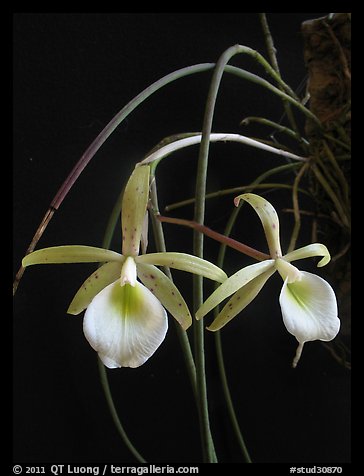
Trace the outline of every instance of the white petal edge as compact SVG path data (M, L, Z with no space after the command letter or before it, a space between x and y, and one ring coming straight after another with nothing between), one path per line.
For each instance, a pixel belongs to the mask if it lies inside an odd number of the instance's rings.
M303 271L301 271L302 278L298 281L289 284L286 278L279 297L284 323L288 331L295 336L299 343L316 340L329 341L335 338L340 328L340 321L338 317L338 311L336 297L332 287L322 278L314 274Z
M85 336L93 349L98 352L100 359L108 368L127 367L135 368L141 366L153 355L165 338L168 327L167 314L160 302L146 287L136 281L135 288L127 284L121 287L118 280L105 288L96 296L86 310L83 327Z
M196 319L198 320L202 318L215 307L242 287L248 284L254 278L274 267L275 260L266 260L261 262L248 266L240 270L231 276L218 287L204 302L200 308L196 311Z

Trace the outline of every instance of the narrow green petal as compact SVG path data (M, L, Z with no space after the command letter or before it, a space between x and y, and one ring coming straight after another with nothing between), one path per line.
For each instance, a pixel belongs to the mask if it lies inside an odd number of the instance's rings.
M99 268L86 279L74 297L67 311L70 314L76 315L86 309L96 295L107 286L120 278L122 263L120 262L108 262Z
M250 193L246 193L238 196L234 199L234 203L237 207L241 199L242 199L248 202L254 209L258 215L262 223L267 241L271 257L276 258L282 256L279 233L279 219L276 211L270 203L262 197L258 195Z
M30 265L41 264L53 264L72 263L95 262L122 261L123 259L122 255L113 251L101 248L79 245L67 245L65 246L60 246L41 249L33 252L25 256L22 261L22 265L25 267Z
M225 272L215 265L203 259L188 254L175 252L165 252L161 253L151 253L139 256L135 258L137 263L142 263L151 264L159 266L164 266L189 272L200 275L218 282L222 282L226 280L227 276Z
M225 281L211 294L198 310L196 313L196 319L200 319L203 317L225 299L247 284L253 279L269 270L274 271L274 264L275 260L267 260L246 267L240 270Z
M138 281L134 288L128 284L121 286L118 281L105 287L92 301L86 311L83 324L84 333L92 348L97 351L102 362L109 368L126 367L138 367L146 362L154 353L164 340L168 327L168 321L166 312L157 298L144 286Z
M147 288L158 298L161 303L179 323L185 331L192 323L192 318L188 307L179 291L172 281L161 271L153 265L138 263L137 266L138 277Z
M322 244L318 243L314 243L295 250L287 254L283 257L286 261L290 262L296 260L317 256L322 256L323 258L318 262L317 266L320 267L324 266L329 263L331 257L329 252L326 246Z
M250 281L250 282L238 290L227 303L212 323L207 329L211 331L216 331L220 329L238 314L249 304L253 301L269 278L275 271L273 268L264 272Z
M121 216L123 243L122 248L123 255L127 256L129 255L134 256L138 255L143 228L143 224L147 207L149 192L149 184L150 166L137 166L134 170L127 184L123 195Z

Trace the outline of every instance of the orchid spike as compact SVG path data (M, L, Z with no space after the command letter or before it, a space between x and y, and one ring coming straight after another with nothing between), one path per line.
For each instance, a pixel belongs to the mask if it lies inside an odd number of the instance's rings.
M83 323L84 334L93 349L97 352L104 365L110 368L125 367L139 367L151 357L163 341L168 330L167 309L185 331L191 325L192 319L189 309L180 292L174 284L157 266L165 266L198 274L221 283L228 277L221 269L205 260L183 253L155 253L139 255L140 241L146 242L145 228L149 188L150 166L142 165L135 168L125 188L121 210L122 234L122 254L110 250L88 246L75 245L51 247L35 251L24 257L22 263L24 267L37 264L97 262L103 264L87 278L78 291L70 304L67 312L76 315L86 310Z
M329 284L322 278L314 274L299 270L291 264L292 261L315 256L321 256L318 267L326 265L330 260L330 255L325 245L319 243L315 243L295 250L282 256L279 234L279 220L276 211L270 203L262 197L251 193L237 196L234 201L236 207L242 199L248 202L257 213L262 223L268 244L271 258L246 267L231 276L209 296L196 313L196 318L201 319L216 306L226 299L230 298L208 329L212 331L219 330L244 309L247 305L253 301L269 278L278 270L284 282L279 299L284 323L289 333L295 336L299 344L292 366L296 367L301 355L303 347L305 342L317 340L328 341L333 340L339 331L340 324L335 293Z

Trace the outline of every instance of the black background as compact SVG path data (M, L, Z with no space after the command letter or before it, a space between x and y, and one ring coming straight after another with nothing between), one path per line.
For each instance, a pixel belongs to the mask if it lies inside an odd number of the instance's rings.
M14 273L53 196L82 153L111 118L132 98L157 79L179 68L203 62L215 62L226 48L240 42L267 55L257 13L18 13L13 15L13 106L14 116L13 223ZM36 267L26 270L14 300L13 341L14 426L13 457L15 463L27 462L134 463L113 426L98 378L96 355L82 335L82 317L66 315L67 306L81 283L93 271L93 265L60 265L51 267ZM261 463L344 463L350 461L350 373L335 362L319 342L307 344L299 367L293 371L290 366L297 342L284 328L278 302L281 279L274 275L252 306L225 328L222 335L226 365L237 414L253 461ZM63 244L100 245L110 211L133 165L164 137L176 133L201 130L205 104L211 73L203 73L179 80L154 94L117 129L91 162L65 200L38 244L38 248ZM197 414L172 321L166 340L153 357L140 368L108 371L116 406L130 438L148 461L166 463L201 462ZM216 132L234 132L268 138L268 129L238 126L247 115L264 116L279 122L283 113L280 101L257 86L225 74L221 87L212 128ZM247 184L269 167L283 163L282 159L237 144L218 144L211 146L208 191ZM302 21L322 16L327 13L268 13L268 20L275 40L281 72L293 89L297 88L305 77L300 30ZM212 334L206 334L206 347L209 401L212 418L212 428L221 462L242 462L241 456L231 433L219 385ZM193 195L198 147L176 154L161 164L158 181L161 206ZM234 229L233 237L264 250L265 242L258 218L246 210ZM221 232L233 207L230 196L208 201L205 223ZM192 232L169 225L165 227L168 248L191 252ZM233 250L228 253L226 267L228 274L251 262ZM264 76L263 70L250 59L239 55L230 63ZM289 191L268 195L278 211L282 205L291 206ZM292 225L291 217L282 213L282 247L287 246ZM175 272L175 278L189 298L191 290L191 277ZM216 260L217 245L206 240L206 255ZM172 214L192 219L193 208L186 207ZM303 233L299 245L308 244L309 234ZM120 243L117 235L112 246L117 251ZM309 271L311 264L305 261L301 266Z

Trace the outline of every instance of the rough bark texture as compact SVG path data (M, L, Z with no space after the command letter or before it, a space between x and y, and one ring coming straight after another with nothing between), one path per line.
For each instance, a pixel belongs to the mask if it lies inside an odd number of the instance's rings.
M310 143L310 151L313 163L310 174L310 186L317 203L316 216L325 218L317 218L317 231L318 239L326 242L334 258L328 270L328 280L334 285L338 298L340 316L342 324L339 337L330 348L336 358L341 359L340 354L350 338L351 290L350 229L350 157L351 131L351 13L335 13L323 18L307 21L302 24L302 31L304 42L304 57L308 72L308 92L310 96L309 108L320 120L324 129L320 131L312 121L306 122L306 133ZM347 353L343 360L348 361Z

